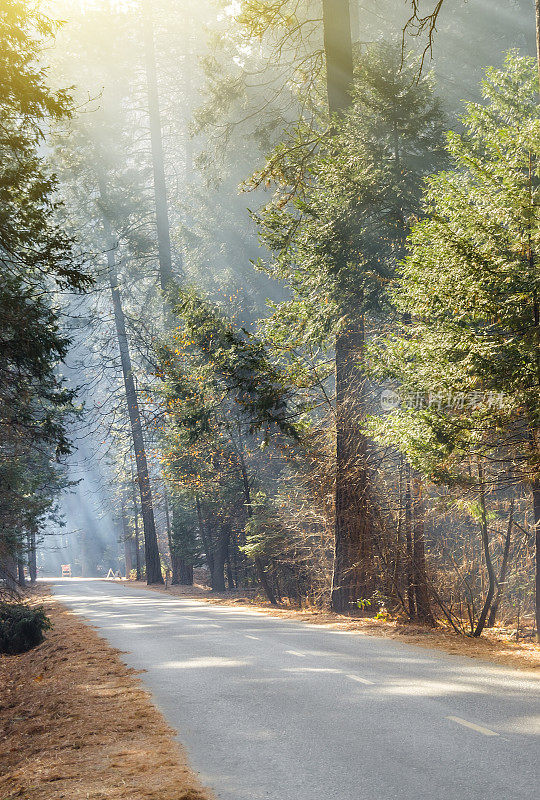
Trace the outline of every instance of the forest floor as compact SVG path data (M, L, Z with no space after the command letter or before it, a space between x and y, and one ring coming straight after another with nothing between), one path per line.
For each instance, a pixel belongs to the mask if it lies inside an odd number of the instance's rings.
M395 639L418 646L440 649L451 654L480 659L527 671L537 670L540 677L540 645L531 639L531 626L524 628L520 641L515 641L515 627L497 627L485 631L480 638L474 638L458 633L441 622L436 628L411 623L402 619L377 620L372 618L355 618L316 608L296 609L290 606L274 607L259 597L237 592L219 594L202 585L186 586L147 586L144 582L130 581L129 584L163 592L171 596L179 596L227 606L249 607L271 615L358 633Z
M176 800L210 800L212 795L201 787L187 764L185 754L174 740L174 733L154 706L133 670L123 664L119 651L113 649L91 628L57 602L43 586L28 595L28 603L44 605L53 625L44 642L36 648L18 656L0 656L0 800Z

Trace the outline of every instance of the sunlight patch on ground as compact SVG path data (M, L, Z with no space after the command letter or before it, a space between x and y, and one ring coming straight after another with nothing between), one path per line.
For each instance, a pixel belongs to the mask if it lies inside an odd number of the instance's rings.
M529 735L540 736L540 715L533 715L529 716L519 716L506 721L502 727L500 729L510 733L517 733L523 735Z
M233 667L241 667L250 665L248 660L238 660L219 657L212 657L208 657L187 659L183 661L170 661L157 664L155 668L166 669L170 668L175 669L193 669Z
M442 696L450 694L476 693L481 694L486 693L483 689L465 684L442 682L427 680L416 680L411 681L398 681L387 684L380 687L380 693L390 695L423 696Z

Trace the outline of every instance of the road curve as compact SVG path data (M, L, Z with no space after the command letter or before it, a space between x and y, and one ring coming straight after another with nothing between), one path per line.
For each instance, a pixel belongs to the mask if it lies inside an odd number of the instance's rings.
M379 638L343 632L274 617L256 611L208 604L201 601L176 598L114 582L77 579L52 583L56 597L91 622L112 645L124 651L126 664L145 671L141 678L170 724L175 728L204 784L212 788L219 800L428 800L533 800L539 789L540 680L533 675Z

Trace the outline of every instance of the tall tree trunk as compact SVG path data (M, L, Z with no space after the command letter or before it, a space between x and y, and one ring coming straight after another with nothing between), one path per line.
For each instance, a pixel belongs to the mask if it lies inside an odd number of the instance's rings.
M534 0L535 10L535 24L536 36L537 64L539 76L539 82L540 80L540 0Z
M505 587L506 578L509 561L511 538L513 525L514 507L515 503L514 498L512 498L510 507L502 561L498 582L496 595L491 607L486 627L490 628L494 626L500 601Z
M405 610L405 606L402 594L402 574L403 562L402 557L403 535L403 527L404 518L403 510L404 479L404 473L405 465L403 455L400 453L399 458L398 485L397 489L398 495L398 512L396 530L396 538L395 551L396 555L393 570L393 577L392 584Z
M140 495L144 531L146 574L147 584L163 584L155 523L151 488L140 412L133 374L123 311L121 302L114 248L110 243L107 253L110 286L113 304L115 321L123 375L128 412L130 421Z
M188 563L185 559L175 553L171 553L172 574L171 583L173 585L181 585L192 586L194 580L193 569L193 565Z
M193 535L190 530L188 533L189 540L187 540L185 528L182 532L180 522L177 505L173 502L172 509L172 524L168 524L169 534L169 543L171 559L172 572L171 585L193 585L193 563L183 555L190 547Z
M226 567L228 590L234 590L236 587L234 579L232 566L231 559L231 555L230 542L227 557Z
M540 643L540 479L535 479L532 484L533 502L533 516L535 536L535 559L536 563L535 574L535 612L537 639Z
M246 464L243 451L243 444L242 437L239 435L239 446L237 450L239 458L247 517L251 518L253 514L251 504L250 487ZM278 605L274 591L269 582L262 561L260 557L255 557L255 564L259 581L269 601L273 605Z
M163 499L166 525L167 541L169 545L169 555L171 555L170 551L170 547L172 539L172 531L170 514L170 510L167 492L166 484L164 482L163 489Z
M349 0L323 0L323 22L324 44L327 72L327 89L329 109L331 113L342 115L352 104L351 93L353 78L353 63L350 8Z
M225 578L225 568L228 556L230 536L230 525L227 523L218 525L218 532L219 538L214 553L214 565L212 585L212 590L222 592L226 591Z
M6 553L2 555L0 562L0 577L5 583L6 588L15 595L19 595L17 580L17 564L15 559L11 553Z
M361 39L360 30L361 32L360 13L360 9L359 4L356 0L352 0L350 3L351 34L351 38L354 45L357 42Z
M537 460L540 449L540 432L535 419L529 428L529 444L531 448L535 465L534 467L535 473L532 483L534 531L535 535L535 614L537 639L540 643L540 478L538 474ZM536 347L536 367L537 391L540 391L540 306L537 289L533 289L532 299L533 303L533 319ZM532 244L533 240L531 231L529 228L529 236L528 259L531 270L535 269L537 258ZM529 155L529 203L534 206L532 190L533 183L532 159ZM540 68L540 49L539 51L539 70ZM537 35L539 35L539 29L537 24Z
M174 544L171 542L171 564L172 568L171 585L193 585L193 566L187 563L185 559L181 555L174 551Z
M17 573L18 575L17 580L19 587L24 588L26 587L26 581L24 569L24 564L23 560L19 558L17 561Z
M88 541L88 531L82 531L80 538L81 571L81 577L92 577L96 575L95 569L90 556Z
M148 101L149 122L151 141L153 177L157 235L160 285L164 293L174 280L170 235L170 227L164 161L162 129L158 89L154 33L151 7L148 0L143 1L143 11L144 43ZM174 550L170 529L167 502L166 505L172 572L172 585L193 585L193 566ZM182 255L180 251L177 255L176 271L181 274L183 270ZM165 300L164 311L166 325L168 314L167 303ZM190 161L187 154L185 160Z
M366 463L366 441L360 429L364 405L358 399L362 389L358 366L362 363L364 344L364 323L351 301L346 301L343 310L344 325L336 340L336 457L335 480L335 552L332 585L331 604L336 612L350 611L358 599L367 599L373 591L368 490ZM324 45L326 58L328 104L331 113L342 116L352 104L353 60L349 0L323 0Z
M132 495L133 509L134 531L134 546L137 582L138 581L142 580L141 555L139 531L139 521L136 484L135 476L133 472L133 465L131 466L132 472L131 476L132 482Z
M180 566L179 576L181 585L186 585L193 586L194 580L194 569L193 564L189 564L184 561Z
M369 599L374 589L373 570L373 558L367 465L367 441L361 429L364 412L362 399L363 379L360 369L363 359L363 344L364 334L362 320L356 319L352 312L346 317L345 328L337 335L335 356L336 366L336 430L335 503L335 550L331 598L333 610L340 612L350 611L360 599Z
M482 610L473 633L474 638L480 636L484 627L492 601L496 586L496 578L491 557L489 546L489 535L485 502L485 495L483 471L479 462L478 464L478 474L480 486L480 494L479 498L480 506L480 517L482 543L485 561L488 573L488 590Z
M36 536L35 530L32 530L28 537L28 558L29 574L31 583L35 583L37 580L37 559Z
M200 499L198 495L196 495L196 508L200 534L206 558L207 565L210 573L211 584L213 583L214 563L214 558L211 538L208 534L205 522Z
M122 535L124 550L125 574L126 578L129 578L132 568L132 544L131 531L130 533L126 513L124 499L122 499L121 504Z
M408 611L410 619L416 619L416 612L414 588L413 563L414 559L413 552L413 514L412 503L411 480L411 472L410 465L406 463L405 468L406 473L405 480L405 493L404 500L405 522L406 558L406 574L407 596Z
M422 494L422 483L420 477L413 472L411 480L412 494L413 526L413 570L416 610L417 619L425 624L434 625L435 621L431 608L430 595L428 586L425 551L425 532L424 519L425 509Z
M165 291L174 279L172 264L169 218L164 163L161 118L160 114L154 36L154 31L151 8L148 0L143 1L143 16L144 42L151 144L156 220L161 290Z
M414 589L414 601L417 620L433 626L435 622L431 608L427 576L425 550L425 534L424 521L425 509L422 497L422 482L419 475L413 471L411 467L406 465L409 499L413 522L412 548L410 572ZM401 170L399 152L399 146L396 126L395 130L396 136L394 146L394 152L396 168ZM403 236L400 249L405 253L405 224L402 219L402 226ZM413 317L408 313L404 313L403 318L404 325L410 325Z
M239 557L238 539L235 535L231 551L231 567L234 585L236 589L241 585L240 582L241 581L239 573ZM245 578L244 570L243 573Z

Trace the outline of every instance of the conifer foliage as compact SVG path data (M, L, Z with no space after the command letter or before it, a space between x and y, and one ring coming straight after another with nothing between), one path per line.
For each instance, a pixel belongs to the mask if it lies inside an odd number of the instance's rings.
M69 343L59 324L57 311L50 297L56 289L84 290L92 283L75 254L73 243L57 223L56 179L46 167L39 149L50 124L72 114L69 92L52 90L48 87L46 71L38 64L41 50L54 34L56 25L25 0L7 0L0 8L0 261L3 277L0 287L0 306L2 314L2 357L0 365L0 423L2 434L0 457L1 510L0 561L8 583L14 580L14 559L22 557L27 548L27 539L34 540L39 521L53 509L54 499L63 485L59 461L70 449L65 430L66 414L74 412L74 394L63 385L56 366L65 357Z
M540 118L537 100L537 76L534 61L510 52L502 70L488 69L483 86L484 103L469 105L463 120L465 132L448 134L448 150L453 169L430 177L424 199L425 219L414 227L409 243L409 252L391 294L397 309L412 316L412 322L391 336L383 337L373 349L373 369L378 378L391 378L403 402L390 413L373 420L372 427L379 441L396 443L418 470L431 480L449 485L466 485L482 505L485 489L506 488L522 483L533 488L534 526L538 532L540 504L539 484L540 366L539 255L540 239L539 189L540 171Z

